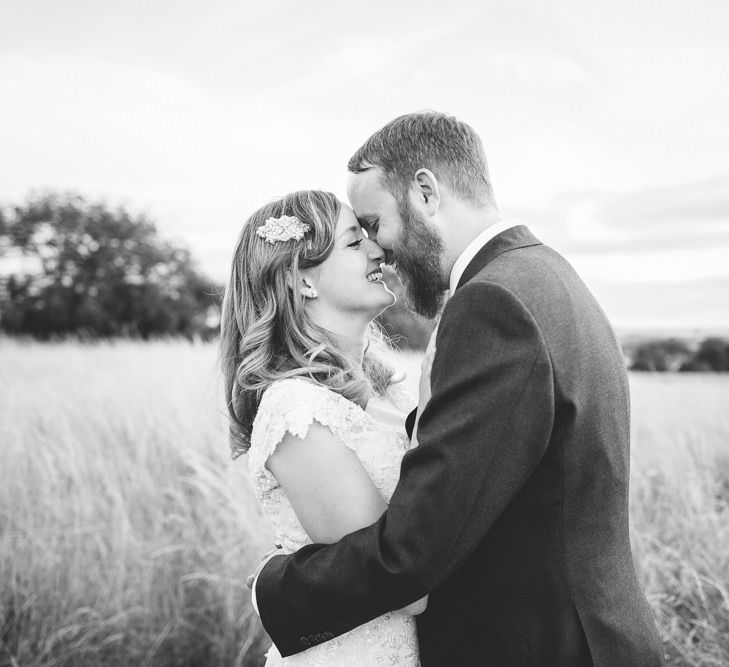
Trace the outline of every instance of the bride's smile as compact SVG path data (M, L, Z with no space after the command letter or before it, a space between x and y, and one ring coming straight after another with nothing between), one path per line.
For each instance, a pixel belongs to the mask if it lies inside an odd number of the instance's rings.
M343 204L335 228L333 247L330 256L317 266L301 270L301 274L308 287L313 287L318 297L306 299L305 307L311 319L321 327L342 335L355 335L366 330L368 323L386 308L394 303L395 297L383 281L382 265L385 256L384 251L376 242L366 237L351 208Z

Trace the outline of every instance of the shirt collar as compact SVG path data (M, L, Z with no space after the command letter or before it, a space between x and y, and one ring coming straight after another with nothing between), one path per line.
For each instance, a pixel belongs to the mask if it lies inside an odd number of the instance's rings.
M452 268L450 275L449 284L450 294L452 295L457 287L458 283L469 263L488 242L496 236L504 231L520 224L520 221L513 219L501 220L486 228L471 241L457 258Z

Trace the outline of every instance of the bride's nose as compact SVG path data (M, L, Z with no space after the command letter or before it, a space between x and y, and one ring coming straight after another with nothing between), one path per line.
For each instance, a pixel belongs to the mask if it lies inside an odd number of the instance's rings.
M385 261L385 250L374 241L369 239L364 239L364 241L368 246L368 257L373 261L379 264Z

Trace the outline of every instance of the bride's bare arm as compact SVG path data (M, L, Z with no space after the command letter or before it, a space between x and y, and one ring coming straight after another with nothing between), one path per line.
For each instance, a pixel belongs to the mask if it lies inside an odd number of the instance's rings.
M334 543L347 534L374 523L386 509L387 505L355 453L327 428L314 421L303 439L287 433L267 462L266 466L282 486L298 518L306 532L315 543ZM426 609L427 597L406 607L403 611L417 615Z
M345 535L375 522L386 509L386 503L373 483L356 454L327 428L314 421L303 440L288 432L266 464L283 488L305 531L315 543L334 543Z

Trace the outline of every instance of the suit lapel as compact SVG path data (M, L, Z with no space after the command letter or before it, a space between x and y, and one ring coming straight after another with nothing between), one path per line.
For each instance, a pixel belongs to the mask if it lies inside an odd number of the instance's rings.
M518 225L502 232L486 243L466 267L456 287L456 291L469 281L489 263L499 255L510 250L537 245L542 245L540 241L533 235L525 225Z

